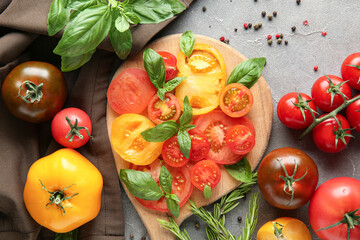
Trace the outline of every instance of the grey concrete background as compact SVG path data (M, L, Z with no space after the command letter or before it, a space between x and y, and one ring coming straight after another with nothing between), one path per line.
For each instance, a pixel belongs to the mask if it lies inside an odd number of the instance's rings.
M348 55L360 51L360 0L302 0L300 6L293 0L196 0L188 9L157 36L159 37L191 30L195 33L204 35L218 39L222 36L230 40L230 45L249 58L258 57L266 57L268 62L262 73L271 88L274 105L274 116L271 136L267 150L265 154L277 148L290 146L303 150L315 160L319 169L319 185L329 179L342 176L349 176L360 179L359 170L360 165L359 156L360 134L354 133L356 139L351 141L347 150L337 154L329 154L322 152L315 147L310 134L301 141L296 140L301 132L286 128L278 119L276 113L276 106L281 97L289 92L300 91L310 95L313 82L324 74L331 74L341 76L340 69L342 62ZM271 206L261 196L259 218L253 239L256 239L257 230L266 222L282 216L287 216L299 218L308 225L312 233L313 239L319 239L311 229L308 218L308 204L296 210L281 210ZM126 239L130 239L130 234L134 234L134 239L139 240L144 236L149 239L147 232L138 215L123 191L123 201L125 213L125 223ZM226 227L233 233L239 236L243 225L238 223L237 219L240 215L244 220L248 207L248 198L226 216ZM200 220L193 216L180 225L187 230L192 239L206 239L203 223L200 229L195 229L195 223ZM289 42L288 46L275 44L268 46L266 36L272 34L274 39L276 33L283 33L285 38ZM262 21L262 28L256 32L253 28L245 31L243 27L244 22L255 24ZM263 10L269 14L277 10L277 16L270 21L260 15ZM292 26L298 27L294 34L291 30ZM308 19L308 27L301 24ZM321 31L327 31L327 36L322 36ZM316 64L319 68L316 73L313 69ZM202 12L203 6L206 6L206 12ZM257 186L252 192L259 192ZM233 28L239 28L236 33Z

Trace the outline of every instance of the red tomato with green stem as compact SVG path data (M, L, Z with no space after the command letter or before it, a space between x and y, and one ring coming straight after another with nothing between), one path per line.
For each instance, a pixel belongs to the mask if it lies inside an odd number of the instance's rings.
M291 92L283 96L280 100L277 106L277 114L280 121L286 126L293 129L303 129L309 127L313 121L313 118L311 112L311 110L315 116L316 112L316 107L310 96L306 94L302 93Z
M172 54L168 52L164 51L158 51L157 53L163 58L166 70L166 77L165 82L166 82L172 79L176 76L177 70L177 58Z
M360 99L359 99L347 106L346 111L346 116L349 122L351 127L355 129L353 130L360 132ZM359 96L358 94L357 96Z
M179 103L177 99L173 94L168 92L165 95L164 101L160 99L157 94L154 95L150 101L148 105L148 115L152 121L156 124L159 124L163 122L171 120L176 121L178 120L181 114L181 108Z
M332 153L336 153L344 150L349 143L352 136L350 127L349 123L345 117L337 113L336 118L329 118L315 126L312 132L313 140L316 146L321 150L325 152ZM325 115L319 116L321 117Z
M191 170L191 181L193 185L197 188L202 191L204 191L205 186L208 185L212 190L218 184L221 178L221 172L219 166L214 162L210 160L203 160L201 161L196 163Z
M316 106L323 111L328 112L332 111L344 103L344 99L350 99L352 94L351 89L348 84L344 80L339 77L332 75L325 75L316 80L312 87L311 91L311 95Z
M52 121L51 128L52 134L55 140L60 144L65 147L70 148L78 148L84 145L88 142L91 137L92 130L92 126L91 121L88 115L83 110L76 108L67 108L62 110L58 113L56 115Z
M349 80L348 84L353 88L357 90L360 90L360 51L356 53L352 54L347 57L342 64L341 69L342 78L345 80Z
M343 240L347 239L352 240L356 240L360 239L360 200L360 181L356 179L348 177L337 177L329 180L322 184L315 192L310 201L309 210L309 215L310 223L315 233L323 240Z
M295 209L304 205L309 201L315 190L318 182L318 169L314 161L307 154L300 150L295 148L287 147L276 149L267 154L261 162L258 169L258 185L261 192L267 202L276 207L283 209Z
M255 138L252 134L251 130L247 127L243 125L236 125L232 127L226 132L225 139L226 143L233 152L233 153L241 155L245 155L251 151L255 145Z

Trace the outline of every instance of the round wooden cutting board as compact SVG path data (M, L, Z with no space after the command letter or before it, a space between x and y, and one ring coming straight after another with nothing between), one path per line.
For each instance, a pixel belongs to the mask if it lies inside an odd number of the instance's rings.
M273 110L273 104L270 90L264 78L261 76L256 84L251 88L254 98L254 104L251 110L247 116L252 120L256 130L256 145L247 157L251 165L252 169L256 168L262 157L266 149L270 135L272 122ZM163 240L176 239L168 230L162 229L156 219L162 219L167 220L171 214L154 211L146 208L139 204L132 194L125 189L130 199L142 220L152 240ZM221 167L222 175L221 181L213 190L213 196L209 199L205 199L202 192L194 188L191 198L198 206L202 206L210 204L233 190L241 183L230 176L223 167ZM205 43L213 46L221 53L226 65L227 77L229 76L234 67L247 58L231 47L217 40L204 36L196 35L196 43ZM167 51L177 56L180 50L179 45L180 34L160 38L146 47L151 48L157 51ZM125 69L131 67L135 67L144 69L142 58L144 52L140 52L135 56L123 63L116 72L115 76ZM110 134L113 120L119 115L107 104L107 124L109 136ZM188 205L184 205L180 210L179 217L174 220L179 224L191 214ZM123 168L128 168L128 163L125 161L113 150L113 154L118 172Z

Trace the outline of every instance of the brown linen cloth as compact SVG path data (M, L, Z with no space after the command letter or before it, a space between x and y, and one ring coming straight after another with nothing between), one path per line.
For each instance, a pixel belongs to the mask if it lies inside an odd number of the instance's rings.
M77 150L92 162L102 173L104 180L101 209L99 215L92 221L81 227L79 233L79 239L94 240L117 239L124 239L124 219L121 200L119 179L116 172L108 138L106 124L106 91L116 62L116 54L104 50L112 51L108 40L106 39L97 51L89 62L79 70L64 74L69 88L69 97L64 107L79 107L89 114L93 125L93 139L83 147ZM51 121L40 124L31 124L18 119L11 115L4 105L2 98L0 98L0 239L15 240L19 239L40 240L54 239L54 233L38 225L27 212L24 204L22 195L28 170L34 161L53 152L60 147L52 138L50 128ZM46 61L60 67L60 58L52 53L59 39L47 37L46 26L47 15L51 0L0 0L0 79L2 83L7 73L19 63L30 60ZM154 35L169 23L172 19L163 23L154 25L144 25L132 27L134 41L133 46L133 53L140 50ZM183 3L188 7L192 0L187 0ZM60 32L56 37L62 37Z

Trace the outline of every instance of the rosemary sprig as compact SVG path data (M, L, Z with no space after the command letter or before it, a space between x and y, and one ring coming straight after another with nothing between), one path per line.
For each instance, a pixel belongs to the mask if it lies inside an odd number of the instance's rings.
M258 193L253 193L255 194L252 194L249 204L249 210L247 215L246 216L246 220L244 228L243 226L242 236L240 236L238 240L248 240L252 239L252 235L255 229L257 223L258 217L259 204L259 200Z
M182 231L180 229L176 222L172 219L174 218L169 217L169 221L166 221L161 219L157 219L161 226L162 227L170 231L180 240L191 240L191 239L188 234L186 230Z

